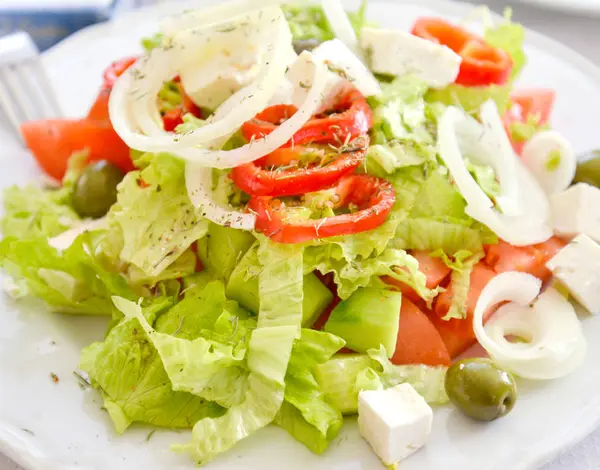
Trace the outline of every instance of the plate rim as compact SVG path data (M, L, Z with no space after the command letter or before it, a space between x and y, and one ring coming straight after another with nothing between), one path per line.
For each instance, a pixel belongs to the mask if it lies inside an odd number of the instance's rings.
M594 7L591 3L582 2L579 0L520 0L523 4L546 10L549 10L557 12L566 12L572 14L576 14L580 15L586 13L596 16L600 16L600 5Z
M563 428L542 441L546 445L536 445L535 450L530 449L527 455L520 455L520 462L511 470L533 470L551 461L567 449L578 443L600 426L600 394L596 398L582 403L576 426ZM27 470L90 470L79 466L66 466L62 463L51 460L39 452L37 448L22 440L4 424L0 422L0 452ZM53 46L42 54L43 62L51 61L60 56L64 49L68 49L71 43L78 41L95 30L110 27L111 23L123 23L147 16L152 11L158 12L163 11L172 13L174 6L178 8L198 3L184 0L140 8L141 9L122 12L120 16L109 21L89 26L76 32ZM545 51L557 54L562 61L600 82L600 67L581 54L562 43L530 28L526 28L527 36L526 43L533 45ZM465 16L477 6L460 1L440 0L410 0L406 3L434 9L443 15ZM542 5L544 0L524 0L525 3ZM559 3L566 6L568 0L559 0L554 2L553 8L557 8ZM375 3L395 3L395 0L370 0ZM571 4L568 9L572 11L587 11ZM592 13L600 14L600 9L590 9ZM493 17L500 18L497 14L493 13Z

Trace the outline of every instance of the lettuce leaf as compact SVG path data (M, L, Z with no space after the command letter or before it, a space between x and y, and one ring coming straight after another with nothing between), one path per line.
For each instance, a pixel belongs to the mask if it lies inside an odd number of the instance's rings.
M451 84L445 88L437 90L433 88L427 92L426 101L430 103L440 103L447 106L451 105L461 108L467 113L473 115L478 115L481 105L485 102L491 99L495 102L501 115L510 107L510 99L511 85L493 85L477 87L469 87L455 84Z
M317 381L331 404L341 410L343 414L356 414L358 406L358 393L362 390L373 390L392 387L401 383L409 383L431 404L444 404L448 402L444 384L447 367L434 367L422 365L411 365L395 366L388 360L385 348L381 347L377 349L368 350L368 354L351 354L337 355L325 363L316 366L315 372Z
M118 432L123 433L129 425L135 422L170 428L191 428L196 422L205 417L214 417L222 415L226 411L218 405L188 393L174 391L157 351L144 335L142 327L137 319L125 319L111 330L104 342L93 343L81 352L80 368L87 373L93 386L100 390L107 410ZM153 318L172 303L162 298L160 302L144 309L144 317L153 324Z
M157 329L153 328L145 318L139 305L121 298L113 298L115 304L127 318L138 320L148 339L155 348L161 359L174 391L188 392L207 400L213 401L227 408L242 401L247 384L248 373L245 368L245 359L249 334L256 325L235 302L226 301L224 286L219 280L208 284L194 297L188 296L171 310L168 315L157 322Z
M442 319L449 320L453 318L461 319L465 319L467 315L466 305L470 288L470 278L474 267L486 254L482 251L476 253L472 253L467 250L461 250L455 253L451 259L448 255L441 250L431 253L432 257L440 257L449 268L452 269L451 279L452 289L452 301L451 306L448 312Z
M4 190L4 212L0 225L0 229L5 237L29 238L46 237L53 237L77 225L81 219L71 206L71 198L73 187L82 170L86 165L88 157L87 152L76 152L69 160L68 167L60 188L51 188L45 189L32 184L23 187L11 186Z
M211 460L217 455L228 450L239 441L272 422L276 417L284 401L285 383L284 381L294 341L300 334L300 326L302 318L302 299L303 295L302 282L303 275L302 251L298 247L277 245L265 240L259 250L259 259L263 268L259 277L259 290L261 302L257 328L252 331L248 346L247 367L249 372L244 400L240 404L233 406L221 417L203 419L194 425L192 441L187 445L173 447L177 451L188 452L196 462L202 464Z
M148 277L157 277L197 240L205 235L208 229L208 221L197 214L187 195L184 174L184 163L168 154L157 154L146 156L144 162L149 162L143 170L128 173L119 187L117 203L112 207L108 215L112 230L121 231L123 244L120 254L121 261L135 265Z
M300 337L294 344L285 380L286 385L285 394L285 401L274 422L285 429L295 438L304 444L312 451L319 454L325 451L331 442L337 435L343 423L342 413L328 402L314 375L315 366L326 362L340 349L344 346L345 342L339 337L328 333L307 329L303 329Z
M80 315L112 315L115 310L111 301L111 296L116 295L131 299L136 298L122 275L106 270L96 257L96 246L94 233L86 232L78 237L69 248L61 252L50 246L46 238L17 239L11 236L0 241L0 265L26 292L43 300L54 310L61 313Z
M424 100L424 96L427 90L427 86L422 80L409 75L397 78L390 83L382 83L382 94L369 100L373 110L372 144L367 154L367 172L381 176L392 173L397 169L407 166L418 165L435 158L437 151L435 145L435 114Z
M513 61L513 69L511 75L511 82L517 79L527 62L527 58L524 49L524 45L526 32L524 27L517 23L511 22L512 12L508 7L505 11L505 21L496 27L486 28L484 35L485 41L490 45L504 50L510 55Z

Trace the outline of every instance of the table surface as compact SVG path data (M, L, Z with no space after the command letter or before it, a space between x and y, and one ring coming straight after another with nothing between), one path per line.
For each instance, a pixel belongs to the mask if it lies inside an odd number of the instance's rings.
M513 18L528 27L564 43L590 59L595 64L600 65L600 16L595 18L572 15L561 12L545 10L529 6L513 5ZM565 452L558 458L544 466L541 470L590 470L600 468L600 428L598 430L573 448ZM23 470L20 466L13 463L4 456L0 455L0 470ZM493 9L501 13L507 2L496 0L487 0L480 3L486 3Z

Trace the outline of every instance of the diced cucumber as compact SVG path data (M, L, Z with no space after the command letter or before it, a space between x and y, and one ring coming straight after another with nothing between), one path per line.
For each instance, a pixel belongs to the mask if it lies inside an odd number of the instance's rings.
M246 309L257 314L260 306L258 276L261 268L258 259L258 243L255 243L239 262L233 271L226 286L226 294L228 298L235 300ZM329 290L313 273L304 276L303 327L310 327L326 307L333 300L333 295Z
M315 376L321 388L326 395L330 403L344 414L353 414L357 413L358 401L358 392L356 388L357 377L360 372L370 367L375 367L376 363L369 356L362 354L341 354L335 356L325 363L317 365L315 371Z
M250 232L235 229L211 223L208 232L205 237L198 241L197 246L198 255L206 270L216 278L221 280L226 283L237 265L244 255L256 240Z
M372 348L378 348L383 344L390 358L395 351L399 326L402 296L401 292L375 288L360 288L335 308L325 325L324 330L342 338L347 342L347 347L357 352L363 353Z

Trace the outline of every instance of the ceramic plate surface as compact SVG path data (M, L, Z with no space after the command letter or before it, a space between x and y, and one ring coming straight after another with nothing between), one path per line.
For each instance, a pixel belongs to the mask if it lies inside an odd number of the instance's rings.
M196 467L187 458L169 452L169 444L189 440L189 434L158 430L147 443L149 428L135 426L123 436L116 436L106 413L101 410L101 399L94 390L81 391L71 372L77 367L80 349L93 341L103 339L104 319L76 318L47 313L39 302L31 300L16 302L0 295L0 450L29 470L190 470ZM600 369L597 365L600 349L600 317L583 320L589 347L586 363L570 377L548 383L522 385L519 402L510 417L491 424L480 424L469 421L449 407L436 411L433 434L427 446L401 465L402 470L533 470L600 425ZM176 10L172 6L131 12L112 23L95 26L74 35L48 52L44 59L67 116L84 115L100 84L102 71L113 59L139 51L139 38L152 33L157 28L157 20ZM557 90L558 98L553 119L553 126L563 132L579 152L600 146L597 112L600 107L600 70L571 50L530 31L527 48L529 64L521 80L523 86L549 87ZM264 470L353 470L382 468L366 443L360 439L355 424L350 420L324 457L315 456L281 430L273 427L261 431L209 465L210 470L233 470L254 468ZM419 6L373 0L370 4L370 16L384 26L408 29L415 18L421 15L442 15L457 21L471 10L467 5L433 0L413 0ZM40 176L30 155L0 136L2 169L0 185L21 184ZM57 385L50 378L51 371L61 379ZM347 4L355 9L357 2Z
M568 12L572 13L600 15L600 0L519 0L523 3L534 5L539 7Z

